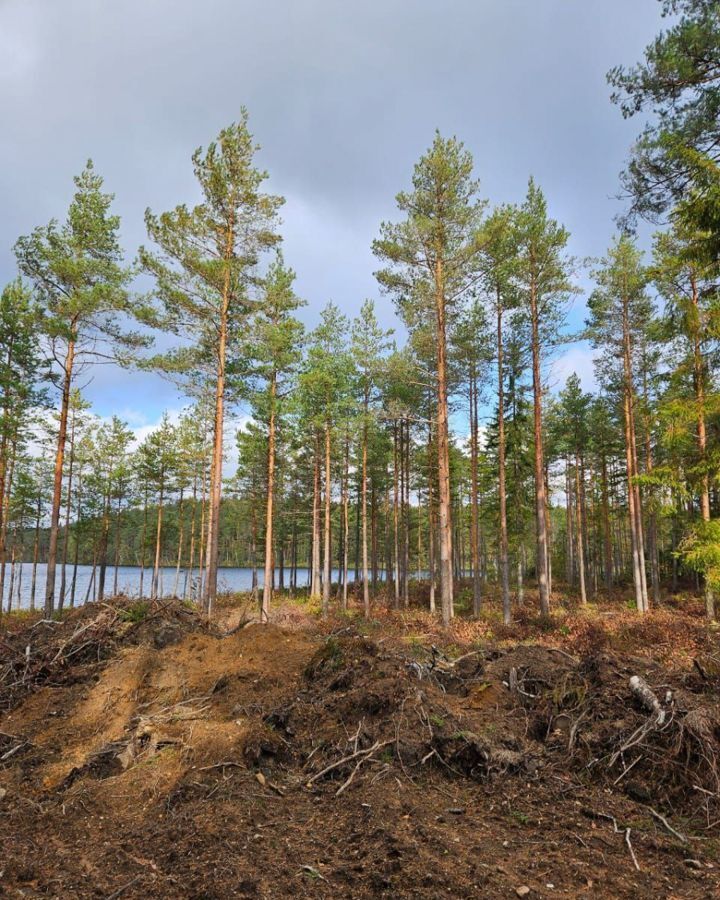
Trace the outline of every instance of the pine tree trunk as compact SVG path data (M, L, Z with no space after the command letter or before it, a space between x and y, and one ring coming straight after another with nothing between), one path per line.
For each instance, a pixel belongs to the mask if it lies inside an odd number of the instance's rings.
M502 322L503 311L500 290L498 289L496 298L497 320L497 359L498 395L498 484L499 506L499 564L504 624L510 624L512 616L510 589L506 486L506 441L505 436L503 355L504 357Z
M325 460L324 497L325 501L324 518L324 555L322 601L322 607L323 617L328 617L331 587L331 441L330 422L325 423Z
M364 415L362 435L362 461L361 484L361 508L362 530L362 571L364 616L369 619L370 611L370 593L368 559L368 538L367 489L368 475L367 471L368 465L368 425L367 421L369 401L369 396L367 388L364 393L363 404L363 411Z
M30 610L34 612L36 605L36 596L37 574L39 555L40 533L40 527L42 512L42 496L39 492L37 505L34 532L32 571L30 597Z
M399 482L398 437L397 420L393 425L393 553L394 567L393 590L393 605L395 609L399 609L400 593L400 565L399 542Z
M159 595L159 588L162 532L163 514L164 488L163 476L161 476L160 488L156 521L156 534L154 564L151 594L151 599L157 599Z
M697 438L698 448L702 469L700 503L700 509L703 522L709 522L711 517L709 486L709 475L707 471L707 440L705 416L705 373L699 334L699 324L693 329L693 376L697 414ZM705 594L706 616L711 621L715 621L715 598L711 587L706 578L704 588ZM698 288L694 276L691 283L692 291L692 301L694 309L695 321L699 322L700 313L699 308Z
M479 616L481 609L481 584L479 534L479 501L478 478L478 415L477 376L473 366L470 376L470 432L471 466L471 559L473 578L473 611L475 616Z
M453 599L452 534L448 407L446 324L444 273L442 261L438 258L435 265L435 285L437 368L437 425L438 473L439 493L438 502L439 524L440 587L442 616L443 624L449 625L454 614Z
M264 580L261 608L261 622L268 622L269 618L273 587L274 564L273 555L273 509L275 482L275 430L276 416L275 405L277 385L276 373L273 372L270 381L270 411L268 425L267 482L266 514L265 555Z
M566 579L568 586L574 586L575 582L575 567L574 550L575 546L573 522L573 490L571 482L571 467L569 454L565 460L566 502L566 543L567 547L566 572Z
M113 581L113 596L118 596L119 582L119 575L120 553L121 543L120 539L121 535L121 505L122 499L119 495L116 509L115 524L115 540L113 566L114 566Z
M192 509L191 515L189 552L184 582L182 599L186 600L188 589L188 579L191 579L194 565L194 561L196 534L196 517L197 495L197 471L194 471L193 478Z
M139 595L141 599L144 595L144 579L146 555L147 532L148 518L148 500L147 489L145 489L143 497L143 523L141 535L140 577L139 590Z
M377 589L378 574L378 509L376 489L373 482L371 489L370 514L371 537L370 535L371 559L371 583L373 595Z
M549 615L548 536L547 530L545 480L542 419L542 391L540 359L539 318L536 284L532 281L530 291L532 338L532 359L534 414L534 462L536 510L538 587L541 615Z
M610 521L610 510L608 484L607 462L604 452L601 457L601 497L603 532L603 556L604 578L606 590L609 592L612 588L613 578L612 539Z
M349 548L349 466L350 444L349 432L346 431L345 442L344 470L343 485L343 496L342 500L343 510L343 542L342 565L342 606L343 610L347 610L348 600ZM364 563L365 571L367 568L367 560L365 557Z
M220 513L224 435L224 412L226 365L226 350L228 334L228 317L231 291L230 264L234 242L234 220L228 223L227 229L224 262L225 266L218 330L218 335L212 463L211 467L210 504L208 515L208 531L206 559L205 608L208 616L212 613L217 594Z
M576 453L575 462L575 482L576 504L575 502L578 565L580 592L580 601L583 606L587 605L585 558L583 534L581 498L580 467L580 463L578 455Z
M54 611L55 588L60 510L62 499L62 487L65 449L67 433L68 415L73 368L75 353L75 342L72 338L68 343L65 362L60 415L55 464L49 535L48 552L46 571L45 614L46 618L50 618Z
M79 528L82 518L82 467L78 476L76 496L76 501L77 515L74 532L73 572L72 577L70 595L70 607L73 608L75 604L79 555Z
M2 600L5 595L6 563L7 539L9 523L9 503L12 492L16 459L17 443L17 433L11 441L9 468L7 474L3 504L2 519L2 523L0 526L0 610L2 606Z
M312 580L311 593L311 599L319 599L321 595L321 568L320 564L321 556L320 500L320 457L319 434L316 433L313 478L312 538L312 555L311 576Z
M104 500L102 520L102 526L99 555L100 563L100 568L98 582L98 600L103 600L105 591L105 587L107 564L107 553L109 540L110 518L110 487L108 484L107 494Z
M403 543L402 588L403 607L409 608L409 570L410 524L410 437L409 420L400 421L400 430L402 435L404 426L404 437L401 442L402 466L403 504L402 503Z
M429 606L431 614L436 612L436 586L435 582L436 570L435 566L436 556L436 527L433 485L433 476L431 464L432 452L432 421L431 419L428 430L427 458L428 470L428 564L429 586Z
M176 567L173 591L173 597L179 597L179 587L180 573L182 561L182 553L184 540L183 489L181 486L178 504L178 544L176 560Z
M74 453L76 418L75 414L73 414L70 428L68 464L67 497L63 538L61 577L60 589L58 600L58 607L61 611L64 605L66 585L66 570L68 554L69 540L69 528L71 515L72 497L72 487L74 463Z

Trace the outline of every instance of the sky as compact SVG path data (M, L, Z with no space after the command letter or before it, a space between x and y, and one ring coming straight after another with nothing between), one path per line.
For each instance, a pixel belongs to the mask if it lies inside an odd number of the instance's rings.
M195 148L208 143L246 107L260 150L257 162L270 173L268 188L287 198L282 215L285 259L297 272L296 291L308 302L302 316L311 328L329 299L353 317L366 297L374 298L383 325L398 327L391 301L379 294L373 273L378 266L369 248L381 221L395 217L394 195L408 186L414 163L432 142L435 129L461 139L473 154L482 194L492 203L522 201L530 174L546 192L550 213L571 231L570 252L581 259L602 256L612 237L614 216L622 211L618 177L640 123L624 119L610 101L605 75L613 65L635 63L662 25L659 0L364 0L360 3L321 0L0 0L0 285L17 275L12 248L17 237L54 217L62 219L73 192L72 178L91 157L122 217L122 241L130 261L144 240L144 210L159 212L198 198L189 158ZM175 417L185 402L175 387L157 376L101 366L84 390L98 415L119 414L141 435L150 431L166 408ZM575 370L588 390L593 386L592 353L585 344L565 346L548 375L558 386ZM575 298L569 314L570 328L582 325L586 292Z

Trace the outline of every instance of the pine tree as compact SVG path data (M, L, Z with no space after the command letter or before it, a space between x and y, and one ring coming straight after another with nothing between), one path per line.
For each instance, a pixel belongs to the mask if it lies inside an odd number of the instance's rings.
M43 310L43 331L58 369L61 395L49 537L45 606L45 615L50 616L54 609L59 524L69 405L74 379L87 363L99 360L122 359L127 350L147 345L147 338L124 329L123 317L139 310L126 289L130 274L123 264L119 240L119 218L110 212L113 195L102 192L103 182L89 161L82 173L75 178L76 191L63 224L53 221L17 241L15 249L20 269L33 283Z
M546 200L531 178L528 188L527 196L517 215L517 238L518 252L516 273L521 299L529 320L532 361L534 412L534 455L538 589L541 613L548 616L550 608L550 550L547 523L547 504L543 442L543 423L542 419L543 387L541 376L542 349L551 341L556 340L563 309L563 303L572 288L569 279L569 261L564 253L570 234L555 221L548 217Z
M279 430L282 435L282 417L301 357L303 327L293 314L304 303L295 295L293 287L295 273L284 265L282 257L278 256L264 280L263 293L257 313L253 320L253 342L250 354L254 360L255 376L259 383L253 394L253 413L256 420L262 423L267 435L267 452L264 581L261 608L261 621L268 621L274 578L274 503L276 491L276 467Z
M708 242L718 251L717 226L720 221L720 116L720 73L717 62L720 51L720 18L715 0L661 0L664 16L676 16L671 26L663 32L646 48L643 61L630 69L618 66L609 71L608 80L614 89L612 97L626 118L642 113L650 119L634 145L628 166L623 176L623 184L631 201L631 215L638 214L653 221L678 202L688 218L709 228Z
M716 286L717 266L708 255L701 235L695 230L677 224L671 231L656 236L652 272L653 280L665 302L664 327L665 346L670 352L670 376L664 406L672 405L672 411L665 409L662 414L670 413L674 429L695 430L695 448L687 447L686 454L691 491L699 490L699 505L702 522L708 523L711 518L710 487L715 466L710 455L707 424L710 413L718 408L718 396L713 387L712 370L717 363L719 347L717 329L720 316ZM706 613L711 620L715 615L715 602L710 582L706 581Z
M320 532L319 528L320 470L323 469L324 509L322 583L322 603L323 615L328 615L331 585L331 549L332 453L333 439L341 422L346 415L351 389L352 363L345 337L349 330L349 322L334 304L330 303L322 310L320 323L310 336L308 352L300 379L305 415L315 431L316 458L313 539L314 594L317 589L317 576L319 568Z
M487 379L487 368L492 356L489 329L485 308L475 296L457 319L452 332L452 354L458 366L461 380L467 384L469 420L471 525L470 529L471 557L473 580L473 611L476 616L480 614L481 606L482 578L480 560L479 462L480 451L479 442L479 419L480 397L484 383Z
M515 224L516 210L509 206L502 206L493 211L484 224L482 271L487 300L494 314L495 326L495 354L497 366L497 468L499 505L498 516L498 559L504 622L508 625L512 618L509 583L508 530L507 519L506 476L505 401L504 396L504 319L506 312L512 309L518 300L512 278L517 249Z
M433 145L414 167L412 193L403 192L397 195L398 210L407 217L399 224L382 223L380 238L373 243L374 254L390 265L376 274L381 286L396 299L404 316L412 313L413 306L420 311L421 319L434 320L437 388L437 443L439 494L440 578L443 622L448 625L453 614L452 533L448 404L448 313L477 278L480 249L478 230L484 204L477 198L478 184L472 177L473 160L470 153L455 138L443 139L437 132Z
M353 322L351 349L355 367L358 374L357 385L360 396L360 454L361 502L363 604L365 616L370 616L370 585L368 545L368 458L371 435L376 425L376 412L375 405L379 397L378 388L386 354L391 345L388 339L392 333L381 328L377 320L373 301L367 300L363 304L358 318Z
M216 598L225 411L228 396L242 372L239 352L252 309L250 292L258 282L256 267L263 252L275 246L281 240L276 232L277 214L283 198L261 192L268 174L256 168L253 160L257 148L248 129L246 110L242 111L239 122L224 129L204 152L201 147L193 154L193 170L202 192L202 202L191 210L183 205L161 215L146 214L147 233L160 250L156 254L142 247L139 255L146 270L154 276L160 308L147 321L191 342L175 350L157 357L152 362L169 373L183 373L192 380L211 378L215 387L215 408L206 549L205 609L210 612Z
M604 352L600 360L601 372L607 384L610 379L617 381L622 400L632 555L633 581L638 612L643 613L648 610L648 599L645 566L645 550L637 448L636 413L638 402L637 396L638 336L642 334L654 311L646 292L648 276L639 251L628 236L622 234L613 244L593 276L598 284L589 301L588 337ZM622 361L619 379L616 373L618 360Z

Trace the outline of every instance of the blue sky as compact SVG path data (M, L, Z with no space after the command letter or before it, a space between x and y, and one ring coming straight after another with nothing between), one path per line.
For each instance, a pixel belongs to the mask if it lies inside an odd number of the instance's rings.
M376 298L381 321L397 328L393 307L378 294L370 245L381 221L394 216L394 194L408 184L414 162L432 140L434 129L459 136L473 153L483 193L492 203L522 200L530 173L545 190L551 213L572 232L570 251L579 258L602 255L612 236L620 169L640 123L624 120L610 101L604 73L616 63L633 64L662 25L658 0L368 0L354 5L331 0L130 0L104 4L93 0L0 0L0 283L15 277L12 246L17 236L64 213L72 192L72 177L90 156L115 195L129 260L144 239L143 214L147 206L158 212L197 197L189 159L194 147L208 143L246 105L273 191L284 194L284 254L298 274L297 290L309 302L303 314L311 327L330 298L352 317L366 297ZM85 392L99 415L118 413L140 431L152 426L166 408L177 411L185 402L174 387L156 376L100 367ZM558 383L575 369L590 388L593 370L588 348L576 344L564 350L548 376ZM574 300L569 325L579 327L584 317L584 296Z

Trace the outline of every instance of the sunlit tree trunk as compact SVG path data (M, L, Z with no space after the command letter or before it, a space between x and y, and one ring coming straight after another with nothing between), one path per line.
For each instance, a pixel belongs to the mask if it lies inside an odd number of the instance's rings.
M435 291L437 371L438 472L439 494L438 501L439 527L440 584L442 619L444 624L448 626L454 614L453 597L452 540L451 497L450 474L448 406L445 292L445 275L440 254L435 265Z
M693 380L697 413L697 443L702 468L700 502L700 509L703 522L709 522L711 517L709 482L709 474L707 470L707 434L705 416L705 371L700 340L700 318L698 288L694 275L691 280L693 313L692 341L693 345ZM715 598L711 588L706 578L704 590L705 594L706 615L712 622L715 618Z
M481 583L480 560L479 531L479 503L478 468L478 398L477 375L474 368L470 376L470 439L471 461L471 561L473 576L473 611L476 616L480 614L481 606Z
M217 594L220 513L224 435L224 413L227 345L228 335L228 317L231 293L231 261L235 239L235 223L232 217L226 225L223 284L218 327L218 333L213 442L208 520L208 532L206 552L205 608L208 615L212 613Z
M575 508L577 543L578 565L580 592L580 599L583 606L587 604L586 581L585 558L583 534L581 492L580 469L580 460L576 453L575 462L575 491L576 497Z
M113 595L117 597L119 588L119 573L121 542L121 526L122 520L121 511L122 497L118 495L115 518L114 553L114 558L113 563L114 567L113 580Z
M400 598L400 563L399 540L399 466L398 443L398 429L396 420L393 425L393 562L394 566L393 587L393 602L395 610L399 608Z
M74 453L76 422L76 415L73 413L70 427L69 442L67 489L67 495L63 536L62 560L60 589L58 599L58 607L61 611L65 602L66 582L66 571L68 555L70 523L72 504L72 489L74 462Z
M68 340L66 356L63 368L63 381L58 436L57 440L49 534L47 566L46 567L45 617L50 618L54 610L55 587L60 511L62 499L62 488L65 450L67 434L68 416L75 351L75 338Z
M345 442L344 469L342 506L343 510L343 543L342 566L342 608L346 611L348 602L349 546L349 464L350 442L349 433L346 431ZM364 574L367 578L367 558L365 554L364 565ZM367 547L365 534L365 550L366 554Z
M320 443L319 434L316 432L313 477L313 498L312 521L312 547L311 551L312 567L311 597L318 600L321 596L321 556L320 495Z
M36 601L37 573L39 556L40 534L40 528L42 513L42 485L38 493L37 500L34 533L33 549L32 570L30 596L30 607L31 611L35 611Z
M510 593L506 482L506 449L504 403L504 375L503 371L504 359L502 320L503 309L501 295L498 287L496 299L497 321L497 384L498 406L498 484L499 506L499 562L504 624L509 624L512 616Z
M370 617L370 593L368 559L368 517L367 504L368 468L368 425L367 421L369 401L369 392L367 387L364 392L363 401L362 456L361 489L362 550L363 603L365 616Z
M276 372L272 372L269 386L270 404L268 426L267 481L264 584L261 607L261 621L266 623L269 619L270 607L272 597L274 568L273 551L273 510L275 483L275 464L276 460L275 435L276 412L275 407L277 384Z
M542 387L540 365L539 313L536 283L532 280L530 287L531 326L534 425L534 466L535 484L538 588L541 614L545 616L549 614L548 534L546 514L546 501L542 413Z
M17 434L10 440L10 458L6 475L5 490L3 499L2 516L2 521L0 525L0 608L5 594L7 538L9 523L9 503L13 488L14 474L17 451Z
M331 491L331 439L330 422L325 422L325 464L324 487L324 547L323 570L322 603L323 616L327 617L329 613L329 607L331 587Z
M151 598L155 599L159 596L160 582L160 569L163 519L164 495L164 479L161 473L156 522L156 533L154 563Z

